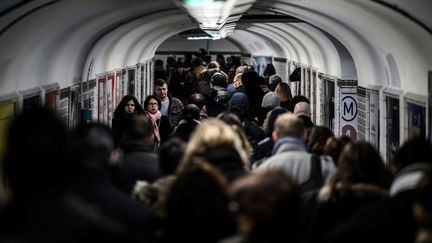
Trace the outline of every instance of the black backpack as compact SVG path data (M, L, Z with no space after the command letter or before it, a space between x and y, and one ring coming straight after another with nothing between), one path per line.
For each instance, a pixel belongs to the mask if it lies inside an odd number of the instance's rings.
M317 155L313 154L310 161L311 165L311 171L309 179L305 182L300 185L302 188L304 193L305 193L318 189L322 187L324 183L324 179L322 174L321 163L320 155Z

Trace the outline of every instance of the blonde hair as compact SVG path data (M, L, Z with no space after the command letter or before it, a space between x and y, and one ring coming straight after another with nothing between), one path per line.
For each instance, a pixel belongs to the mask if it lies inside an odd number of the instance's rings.
M246 170L249 170L249 161L247 153L243 148L243 144L241 139L238 134L234 131L232 127L220 120L211 118L202 122L202 124L197 127L193 133L186 147L184 155L182 161L180 165L180 170L185 166L192 161L194 157L204 154L214 148L222 146L230 146L234 148L238 153L243 163Z
M282 83L284 82L280 83L279 83L275 90L276 93L279 97L281 101L285 101L290 100L292 99L292 95L290 87L287 83Z

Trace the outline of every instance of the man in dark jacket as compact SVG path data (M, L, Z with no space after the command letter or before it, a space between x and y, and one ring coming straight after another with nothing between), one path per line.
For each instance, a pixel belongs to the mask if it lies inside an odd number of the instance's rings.
M163 79L159 79L155 81L154 93L157 97L161 99L162 105L160 110L162 114L168 117L170 124L170 128L172 129L176 126L177 126L181 118L181 114L184 107L183 103L178 99L173 97L169 94L167 82Z
M125 142L122 147L123 155L119 160L118 165L114 174L115 182L121 190L130 195L137 180L145 180L151 183L160 177L161 173L159 168L158 155L153 152L153 144L154 136L152 122L144 115L137 115L131 119L131 124L129 124L126 134Z
M228 101L229 101L232 95L232 94L228 92L227 87L228 83L227 82L227 78L225 74L217 72L217 73L213 74L213 75L210 81L211 83L211 87L210 98L208 101L208 107L207 112L209 116L214 117L223 112L227 109L228 105Z

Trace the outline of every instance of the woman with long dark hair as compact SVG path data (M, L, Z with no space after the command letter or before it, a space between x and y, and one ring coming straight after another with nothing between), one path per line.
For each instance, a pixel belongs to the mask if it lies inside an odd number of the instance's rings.
M116 147L119 147L123 139L125 132L127 123L131 116L135 114L141 114L145 113L135 96L129 95L125 95L122 99L116 108L114 112L114 116L112 120L112 131Z

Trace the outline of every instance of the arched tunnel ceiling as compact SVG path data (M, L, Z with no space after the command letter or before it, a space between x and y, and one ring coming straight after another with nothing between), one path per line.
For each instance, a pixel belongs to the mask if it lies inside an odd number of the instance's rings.
M362 86L373 84L393 87L424 95L426 91L427 70L431 70L432 63L431 32L432 22L428 16L432 9L432 2L425 0L413 0L408 3L402 0L386 1L355 1L333 0L309 1L291 0L258 0L250 11L265 11L291 15L306 23L238 23L236 32L227 40L237 45L242 52L248 52L253 55L262 54L286 58L302 64L314 67L321 72L341 78L357 78ZM62 0L13 1L7 0L0 3L0 95L57 82L62 86L66 86L77 83L79 79L86 79L91 60L93 61L90 79L98 73L135 64L153 57L158 47L167 39L184 30L196 28L196 24L171 0L146 1L140 0ZM350 64L353 71L346 74L343 73ZM414 86L410 80L419 80ZM398 4L396 9L390 8L394 4ZM352 57L351 65L348 61Z

